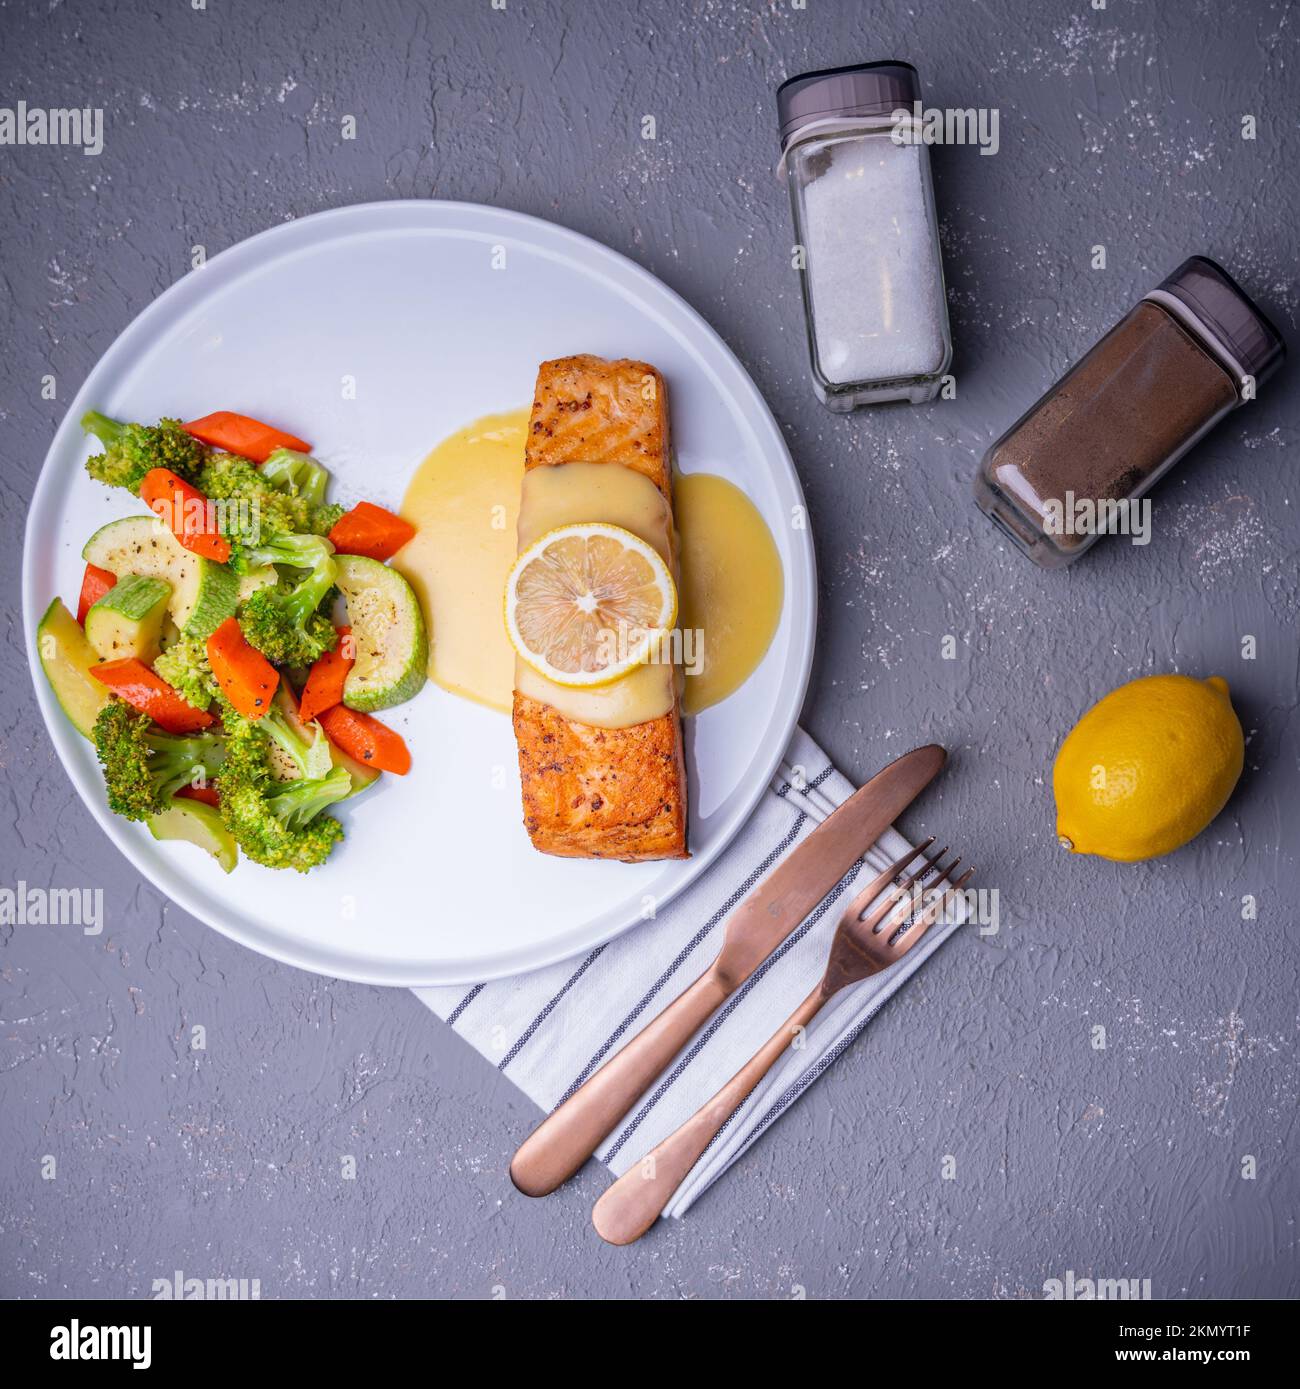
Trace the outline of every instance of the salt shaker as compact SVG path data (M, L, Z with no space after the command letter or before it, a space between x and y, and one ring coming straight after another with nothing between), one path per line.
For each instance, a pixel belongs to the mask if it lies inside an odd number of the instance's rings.
M1020 550L1045 569L1069 565L1105 533L1129 531L1134 504L1181 456L1231 411L1254 397L1257 389L1285 360L1285 344L1275 327L1222 267L1205 257L1192 256L1148 293L987 451L976 479L976 502Z
M901 400L919 404L935 397L951 358L951 342L928 151L912 114L920 109L920 83L911 64L889 61L811 72L787 80L777 91L782 153L792 204L813 378L817 396L833 411L848 411L861 404Z

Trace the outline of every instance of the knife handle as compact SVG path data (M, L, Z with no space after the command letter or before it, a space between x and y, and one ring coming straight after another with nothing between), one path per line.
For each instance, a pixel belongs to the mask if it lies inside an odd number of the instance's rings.
M689 1040L733 991L734 985L722 981L713 965L546 1118L519 1148L510 1166L510 1176L515 1186L526 1195L538 1197L548 1194L577 1172Z

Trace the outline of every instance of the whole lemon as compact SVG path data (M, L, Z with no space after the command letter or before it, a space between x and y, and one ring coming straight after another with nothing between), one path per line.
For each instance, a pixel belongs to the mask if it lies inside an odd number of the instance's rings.
M1244 737L1231 703L1226 681L1216 676L1201 680L1180 674L1139 678L1110 692L1083 715L1061 745L1053 770L1058 840L1069 850L1123 862L1141 861L1171 852L1201 833L1223 808L1244 767Z

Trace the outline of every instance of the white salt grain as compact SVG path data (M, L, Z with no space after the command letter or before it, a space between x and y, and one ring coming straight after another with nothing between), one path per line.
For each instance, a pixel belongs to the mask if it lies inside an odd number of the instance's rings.
M945 354L946 309L923 159L929 154L921 145L896 145L885 135L831 142L825 149L830 165L805 188L807 262L818 356L823 374L834 384L924 376L939 369Z

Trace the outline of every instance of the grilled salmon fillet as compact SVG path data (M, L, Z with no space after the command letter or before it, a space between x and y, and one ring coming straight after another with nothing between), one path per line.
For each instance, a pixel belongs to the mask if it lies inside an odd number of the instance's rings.
M513 723L518 746L525 827L536 850L557 856L635 861L686 857L687 793L679 708L647 722L616 730L572 722L550 706L514 692ZM672 506L666 386L658 371L642 361L610 361L586 354L544 362L539 369L525 452L525 469L575 462L620 464L648 476Z

